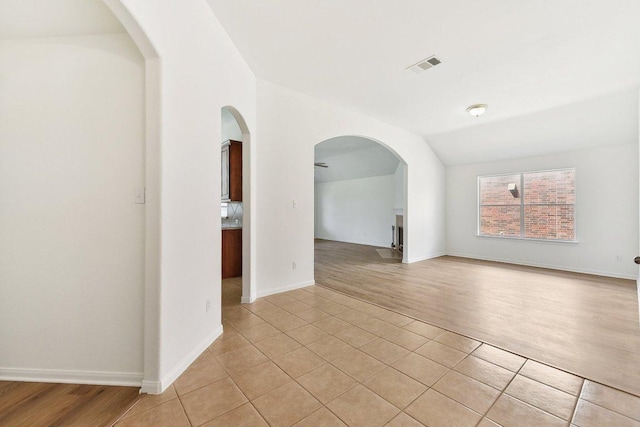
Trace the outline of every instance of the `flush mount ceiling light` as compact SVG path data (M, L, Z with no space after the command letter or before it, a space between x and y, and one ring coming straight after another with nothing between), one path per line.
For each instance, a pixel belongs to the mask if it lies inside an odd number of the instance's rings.
M468 113L476 117L480 116L481 115L487 110L488 106L485 104L476 104L469 106L466 110Z

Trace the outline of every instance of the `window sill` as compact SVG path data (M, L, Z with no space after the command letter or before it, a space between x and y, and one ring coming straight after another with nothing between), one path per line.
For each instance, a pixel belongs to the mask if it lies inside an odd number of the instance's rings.
M577 240L562 240L540 239L519 237L497 236L493 236L481 235L477 234L476 237L489 239L508 240L513 240L530 242L539 243L549 243L554 244L558 243L563 244L577 244L580 242Z

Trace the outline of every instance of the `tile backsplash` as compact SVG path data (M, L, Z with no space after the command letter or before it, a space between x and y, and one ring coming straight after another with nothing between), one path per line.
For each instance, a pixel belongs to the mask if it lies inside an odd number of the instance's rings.
M222 226L225 227L242 226L243 218L243 202L222 202L222 212L224 212L226 204L226 218L223 214L222 219Z

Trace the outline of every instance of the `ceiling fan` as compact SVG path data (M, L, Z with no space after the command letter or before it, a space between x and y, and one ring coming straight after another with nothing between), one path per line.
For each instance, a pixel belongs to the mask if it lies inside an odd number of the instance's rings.
M314 162L314 167L328 168L330 166L323 162L316 162L315 164Z

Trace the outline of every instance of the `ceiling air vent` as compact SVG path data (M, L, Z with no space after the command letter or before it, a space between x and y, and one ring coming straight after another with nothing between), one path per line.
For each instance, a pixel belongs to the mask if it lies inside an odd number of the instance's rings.
M415 64L408 67L407 68L415 73L419 73L435 66L441 63L439 59L434 56L432 56L423 60L422 60Z

